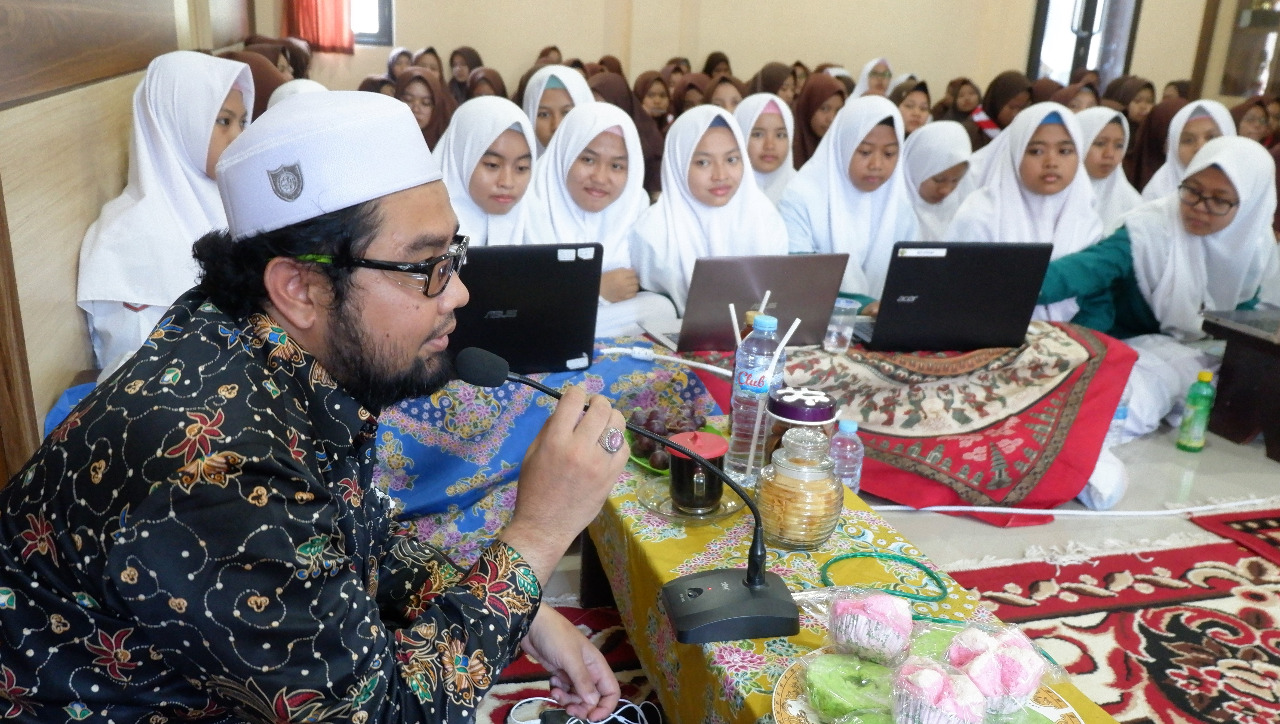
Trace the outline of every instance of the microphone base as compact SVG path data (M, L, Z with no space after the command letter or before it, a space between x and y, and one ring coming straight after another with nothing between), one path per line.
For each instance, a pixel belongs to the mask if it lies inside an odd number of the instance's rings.
M742 569L718 569L685 575L664 585L661 592L661 599L680 643L700 644L735 640L791 636L799 633L799 611L784 580L776 574L765 571L765 587L753 590L745 585L746 571Z

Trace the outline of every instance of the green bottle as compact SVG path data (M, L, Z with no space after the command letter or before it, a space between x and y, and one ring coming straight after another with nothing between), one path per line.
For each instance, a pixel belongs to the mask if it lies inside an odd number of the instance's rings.
M1204 448L1208 423L1215 396L1215 390L1212 385L1213 373L1209 371L1201 371L1196 382L1192 384L1188 391L1184 415L1182 419L1176 444L1178 449L1190 452L1199 452Z

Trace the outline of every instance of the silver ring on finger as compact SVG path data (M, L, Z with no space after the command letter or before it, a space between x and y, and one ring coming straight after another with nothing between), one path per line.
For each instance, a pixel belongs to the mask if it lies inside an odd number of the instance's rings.
M619 428L613 427L607 427L601 434L598 440L601 447L608 453L612 455L622 449L624 442L624 437L622 432Z

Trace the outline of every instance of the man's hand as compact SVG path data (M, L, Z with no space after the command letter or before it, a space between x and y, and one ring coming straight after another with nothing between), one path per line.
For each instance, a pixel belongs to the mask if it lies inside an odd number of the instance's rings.
M600 296L612 303L628 300L635 297L640 290L638 277L634 270L627 267L604 272L601 277Z
M595 396L584 414L586 395L580 388L571 387L563 396L553 413L527 451L517 486L517 498L512 518L499 537L519 552L533 568L538 580L545 583L569 544L598 514L628 460L629 448L624 442L617 452L609 453L599 441L606 428L626 429L621 413L613 409L606 398Z
M601 720L614 712L619 701L620 687L603 654L577 629L563 616L548 605L539 609L522 644L525 650L550 672L551 695L571 716L592 721Z
M863 316L876 317L880 309L880 303L878 300L870 303L864 306L859 310L858 314Z

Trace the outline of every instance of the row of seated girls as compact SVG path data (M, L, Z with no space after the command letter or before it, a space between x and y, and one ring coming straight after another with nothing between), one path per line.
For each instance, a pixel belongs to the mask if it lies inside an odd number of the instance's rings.
M1131 434L1145 434L1172 410L1196 371L1211 362L1185 343L1201 338L1198 311L1280 303L1280 272L1271 225L1276 206L1275 163L1259 140L1237 137L1233 116L1215 100L1183 101L1166 125L1166 163L1153 171L1141 197L1123 171L1135 118L1143 130L1164 103L1150 107L1151 83L1126 81L1131 103L1083 104L1094 88L1085 80L1054 92L1079 110L1052 100L1031 103L1031 82L1016 72L1001 74L976 109L957 120L933 120L918 79L904 78L887 98L889 63L877 58L854 81L849 73L788 74L797 93L792 102L773 92L748 93L732 106L694 102L678 110L663 128L656 200L644 185L654 167L637 120L653 121L636 87L630 101L601 102L612 72L597 73L590 81L576 68L544 62L522 82L522 106L496 93L467 98L454 109L436 68L401 68L394 87L415 114L440 165L462 232L478 245L600 242L605 255L598 313L600 337L636 333L639 320L682 314L694 260L705 256L833 252L851 254L840 291L876 309L894 241L1049 241L1055 246L1036 318L1085 325L1131 341L1141 354L1129 419ZM219 153L248 121L255 84L244 64L193 53L172 53L153 62L135 97L135 126L129 185L87 233L80 271L82 304L91 317L96 352L106 375L123 357L112 357L109 341L130 353L144 342L168 304L194 282L189 245L206 231L226 225L211 174ZM148 324L119 318L142 306L156 310ZM948 102L957 107L970 93L962 82Z

